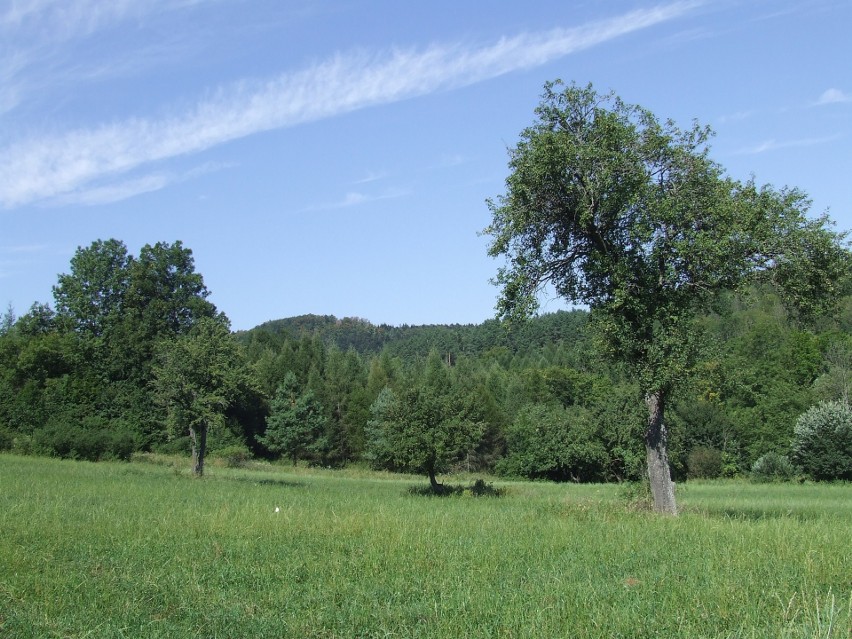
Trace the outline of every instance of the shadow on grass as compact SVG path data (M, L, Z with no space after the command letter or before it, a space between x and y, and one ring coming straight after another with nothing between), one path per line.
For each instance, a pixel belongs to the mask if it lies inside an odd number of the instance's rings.
M506 492L504 488L495 487L481 479L479 479L469 486L457 485L441 484L436 488L430 486L411 486L408 490L408 494L419 496L432 497L443 497L468 495L476 497L502 497Z
M239 477L232 477L228 478L224 478L228 481L233 481L265 486L273 486L291 488L303 488L307 485L303 482L297 482L283 479L265 478Z
M782 519L800 521L813 521L821 518L825 515L817 512L805 510L793 510L781 508L775 509L763 509L733 508L713 509L698 508L694 509L687 509L687 512L694 512L712 518L745 521L762 521Z

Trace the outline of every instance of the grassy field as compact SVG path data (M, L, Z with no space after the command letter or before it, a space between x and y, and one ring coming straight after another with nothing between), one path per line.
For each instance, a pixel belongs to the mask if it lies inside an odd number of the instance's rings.
M679 518L661 518L626 507L621 487L506 483L504 497L426 497L409 494L408 488L420 480L355 472L337 473L271 466L252 469L211 468L201 481L166 463L86 463L0 455L0 637L521 637L721 637L793 637L850 638L852 630L852 485L755 485L737 482L691 483L678 487L683 513Z

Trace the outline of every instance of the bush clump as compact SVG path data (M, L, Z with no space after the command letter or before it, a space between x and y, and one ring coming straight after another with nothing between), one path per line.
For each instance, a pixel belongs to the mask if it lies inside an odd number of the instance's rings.
M786 456L771 452L763 455L753 464L751 471L751 476L754 481L763 482L790 481L796 476L796 468Z
M212 452L212 457L223 460L226 467L231 468L243 468L252 460L252 456L248 448L242 445L231 445Z
M95 419L91 419L84 423L78 424L53 424L34 432L32 439L32 452L43 455L69 459L92 461L121 460L127 461L137 446L132 434L119 423L111 424Z
M714 479L719 477L723 474L724 466L722 452L714 448L705 446L698 446L690 451L687 462L689 478L702 479Z
M795 427L791 455L793 462L800 466L805 473L815 480L852 480L852 408L843 401L824 401L811 408L800 416Z

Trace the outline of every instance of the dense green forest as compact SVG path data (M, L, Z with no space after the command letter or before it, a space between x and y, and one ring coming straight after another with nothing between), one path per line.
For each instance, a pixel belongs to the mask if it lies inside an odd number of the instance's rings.
M357 463L430 476L457 469L556 481L618 481L640 477L644 460L642 437L646 416L635 380L600 357L584 310L544 314L524 323L484 322L478 325L377 326L364 319L311 315L268 322L249 331L230 333L227 318L210 303L202 276L195 271L191 251L180 243L146 246L134 257L119 240L106 240L78 250L54 288L54 305L38 303L18 318L10 307L0 323L0 450L83 459L126 459L138 451L185 452L204 443L195 435L204 432L211 455L252 456L334 467ZM743 475L766 454L790 455L797 419L810 408L827 400L847 403L852 376L852 296L843 297L839 314L805 328L792 321L770 289L756 289L718 299L717 312L700 317L694 330L707 336L704 354L668 414L673 472L676 478Z

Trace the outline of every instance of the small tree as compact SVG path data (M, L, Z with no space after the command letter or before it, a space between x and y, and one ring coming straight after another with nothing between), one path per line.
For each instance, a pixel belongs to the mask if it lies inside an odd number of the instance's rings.
M613 95L600 95L591 88L568 87L561 91L559 82L547 84L536 123L521 133L521 142L511 151L506 195L488 203L494 219L485 232L492 237L489 254L506 257L509 264L499 270L496 282L503 289L497 311L505 318L525 318L537 310L540 291L550 285L562 298L589 306L593 325L604 352L627 367L639 385L649 415L644 437L648 472L656 511L676 515L677 509L669 465L665 410L675 388L685 380L695 363L701 342L696 317L711 308L719 293L762 278L780 286L786 298L804 317L818 312L820 299L830 298L848 271L848 253L826 218L807 219L808 200L799 191L762 188L725 178L721 167L708 158L709 129L696 125L685 131L637 106L628 105Z
M825 354L825 361L827 365L827 371L814 382L814 389L821 398L828 400L837 400L849 405L852 386L852 337L844 335L833 340L829 345Z
M451 464L462 459L473 450L484 430L484 426L476 417L474 408L460 395L454 391L450 377L440 356L434 351L429 357L425 371L419 380L396 393L382 391L372 409L373 418L368 426L368 456L377 461L384 459L396 469L408 472L427 474L433 491L440 492L443 486L437 481L437 474L446 471Z
M321 404L310 389L300 394L297 378L292 371L288 371L283 381L279 386L271 403L265 434L257 438L260 443L273 453L287 455L295 466L300 458L304 458L316 448L322 435L326 423Z
M156 360L154 385L157 399L168 409L168 417L172 432L188 432L192 446L192 466L195 476L202 476L207 446L207 438L210 427L224 421L224 414L236 396L241 385L248 382L241 350L230 333L226 320L221 316L217 318L201 318L187 334L160 344Z
M847 403L836 401L827 401L814 406L799 417L795 426L791 453L792 461L798 465L815 480L852 480L852 409Z

